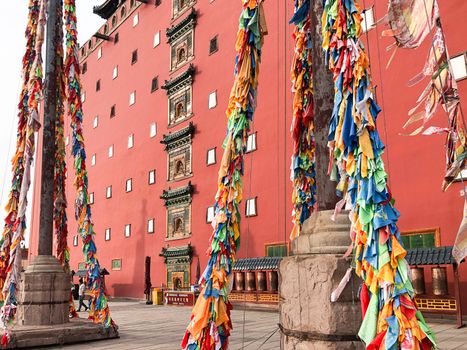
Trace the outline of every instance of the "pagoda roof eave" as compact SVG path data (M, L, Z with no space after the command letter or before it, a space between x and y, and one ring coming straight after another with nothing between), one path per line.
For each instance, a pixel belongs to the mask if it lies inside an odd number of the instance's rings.
M109 19L115 12L120 4L120 0L106 0L100 5L94 6L93 9L93 13L100 16L101 18L105 19Z

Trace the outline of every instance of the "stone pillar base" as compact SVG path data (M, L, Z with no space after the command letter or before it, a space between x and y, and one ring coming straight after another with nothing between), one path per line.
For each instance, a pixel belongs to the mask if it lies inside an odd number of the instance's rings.
M361 343L356 341L346 342L342 342L316 341L312 341L300 340L294 337L283 336L281 339L281 349L306 350L357 350L364 349L364 347Z
M342 258L350 243L350 223L346 213L338 215L335 221L331 220L332 211L322 211L313 214L304 224L302 233L292 244L293 256L282 259L279 270L280 288L279 292L280 298L279 306L280 310L281 350L336 350L344 349L355 350L364 348L357 336L361 321L360 303L357 299L359 284L358 278L353 274L349 282L336 302L331 303L331 294L341 281L350 265L351 258Z
M106 328L101 324L94 324L91 320L73 319L67 323L55 325L41 326L24 326L16 325L9 333L10 337L10 341L7 346L0 349L18 349L26 348L28 349L35 348L47 349L53 346L61 346L67 344L71 344L82 343L100 340L119 338L118 330L113 327ZM113 346L107 344L107 348L121 349L117 345ZM90 345L83 345L82 348L89 349L94 348Z
M282 259L280 266L280 321L282 329L281 345L283 350L319 349L361 349L356 335L360 326L361 318L360 305L357 299L358 285L357 277L353 276L341 295L338 301L333 304L330 300L330 296L341 280L349 266L349 260L344 258L328 254L312 254L305 256L294 256Z
M63 324L69 322L69 301L71 289L70 276L66 274L58 260L54 256L38 255L27 268L23 276L20 292L18 311L18 324L30 326L51 325Z

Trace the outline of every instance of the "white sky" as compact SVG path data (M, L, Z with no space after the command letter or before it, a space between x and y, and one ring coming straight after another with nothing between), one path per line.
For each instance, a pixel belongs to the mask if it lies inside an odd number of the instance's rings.
M4 208L11 184L10 166L10 160L15 151L17 113L16 109L20 87L21 69L21 62L25 47L24 31L26 26L28 5L29 0L16 0L12 1L2 1L2 11L0 11L0 41L1 45L0 56L0 66L3 72L0 78L0 194L1 198L0 219L0 227L3 227ZM78 21L78 30L80 43L85 42L102 25L103 20L92 13L93 6L100 4L105 0L76 0Z

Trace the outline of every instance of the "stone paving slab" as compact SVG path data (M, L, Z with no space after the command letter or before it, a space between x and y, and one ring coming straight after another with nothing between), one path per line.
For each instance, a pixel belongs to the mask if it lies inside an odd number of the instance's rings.
M119 326L120 339L104 340L96 342L58 347L50 347L47 349L82 350L144 350L180 350L180 343L191 314L191 308L187 307L167 306L148 306L139 302L126 301L124 302L111 302L110 306L112 317ZM280 350L279 341L280 335L278 329L279 316L277 312L269 311L259 311L248 309L244 311L236 309L232 314L234 330L231 339L230 350ZM444 320L429 323L437 334L440 350L467 350L467 328L456 329L455 320ZM86 313L82 312L80 316L85 317Z
M43 348L47 346L50 347L57 344L69 344L107 339L118 338L118 333L112 328L106 329L101 325L95 324L88 320L82 319L73 319L69 323L56 325L42 326L16 326L12 329L9 343L5 346L1 345L0 349L11 348L28 348L42 346Z

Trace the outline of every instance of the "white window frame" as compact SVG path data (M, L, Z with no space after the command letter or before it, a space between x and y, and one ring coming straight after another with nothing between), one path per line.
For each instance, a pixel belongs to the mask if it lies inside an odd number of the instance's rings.
M99 47L97 54L97 58L98 60L101 59L102 55L102 47Z
M373 6L369 8L362 11L362 20L361 25L363 33L365 33L374 28L375 26L374 7L373 9Z
M108 158L113 158L114 154L114 145L110 145L108 149Z
M136 102L136 91L134 91L130 93L129 101L129 105L131 106L135 104Z
M217 105L217 91L214 91L209 94L208 103L208 108L210 109L214 109Z
M112 198L112 186L110 185L111 186L107 186L106 191L106 199L108 199Z
M110 241L111 239L111 228L106 228L105 231L105 241Z
M98 116L95 116L94 120L93 121L93 128L97 128L98 126L99 121L97 120L99 120Z
M112 75L112 79L115 80L118 76L118 65L114 67L113 70Z
M211 206L207 208L206 213L206 222L211 224L215 217L215 210L214 206Z
M132 134L128 136L128 141L127 145L128 149L130 149L134 147L134 134Z
M73 246L78 246L78 235L74 235L76 236L73 236Z
M464 53L454 56L450 58L450 66L452 71L453 77L456 81L459 81L467 78L467 52L464 52Z
M160 39L160 31L157 31L154 35L153 44L153 48L155 48L160 45L161 40Z
M257 209L257 197L253 197L255 198L250 198L246 200L245 211L245 216L248 217L258 216Z
M130 178L126 180L126 182L125 189L126 193L132 192L133 188L132 187L132 178Z
M147 233L151 233L150 234L154 233L155 227L155 220L154 218L147 220Z
M125 226L124 235L127 239L128 238L131 236L131 224L126 224Z
M133 18L133 23L132 21L133 27L136 27L139 23L139 13L136 13L134 17Z
M81 101L83 104L86 100L86 92L82 92L81 97Z
M89 202L90 204L94 204L94 192L90 192L89 195Z
M217 161L216 156L216 147L213 148L208 150L207 153L207 158L206 163L208 166L211 165L216 164Z
M156 180L156 170L154 169L152 170L150 170L148 174L148 184L151 185L155 184Z
M65 146L68 146L69 144L69 136L66 136L65 141Z
M154 121L152 124L151 122L150 129L150 138L152 138L156 136L157 134L157 125Z
M246 149L246 153L252 152L256 150L257 150L257 133L255 132L248 135Z
M93 154L91 157L91 166L95 166L96 164L96 154Z

